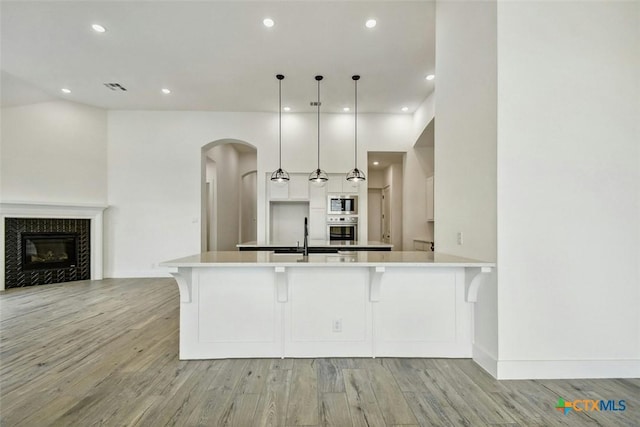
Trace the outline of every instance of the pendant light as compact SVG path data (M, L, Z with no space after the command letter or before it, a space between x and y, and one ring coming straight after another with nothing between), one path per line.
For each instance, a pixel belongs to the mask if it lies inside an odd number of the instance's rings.
M317 85L318 87L317 113L318 131L318 142L317 146L318 154L318 164L317 169L312 172L309 176L309 181L317 184L322 185L328 181L328 176L326 172L320 169L320 81L324 78L320 74L314 77L318 83Z
M270 179L275 182L281 183L288 182L290 179L289 175L286 171L282 169L281 164L282 157L281 140L281 131L282 123L281 117L282 113L281 92L281 85L284 75L279 74L275 76L279 82L279 168L273 172Z
M355 166L352 170L347 173L346 178L347 181L355 182L359 182L366 181L366 177L363 171L359 170L357 167L357 83L360 78L359 74L351 77L353 78L355 85L355 106L354 110L355 126L354 125L355 133L355 140L354 144L355 148Z

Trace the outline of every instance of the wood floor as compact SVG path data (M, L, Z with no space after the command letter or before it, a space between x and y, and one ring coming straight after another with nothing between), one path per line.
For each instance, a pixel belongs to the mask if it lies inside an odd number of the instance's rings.
M640 380L496 381L468 359L266 359L199 361L178 361L178 325L179 307L177 286L172 279L121 279L77 282L10 290L0 294L1 323L0 384L0 425L5 426L199 426L431 426L484 426L497 425L520 426L640 426ZM583 399L626 400L625 412L571 412L565 415L554 409L559 397L566 400Z

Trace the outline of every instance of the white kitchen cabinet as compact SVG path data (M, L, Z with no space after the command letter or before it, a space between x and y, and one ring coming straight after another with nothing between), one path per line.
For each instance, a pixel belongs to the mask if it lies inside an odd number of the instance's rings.
M309 213L309 239L314 240L327 240L326 207L320 208L310 208Z
M328 193L336 193L348 195L358 195L360 191L360 185L356 183L346 180L346 174L329 174L329 181L327 185L327 189ZM360 183L366 188L367 185L365 181L364 183Z
M308 181L308 189L310 205L311 208L321 208L326 209L327 205L327 186L318 186Z
M431 176L427 178L426 191L427 221L434 221L434 178L435 177Z
M285 183L276 182L268 180L269 194L269 199L285 200L289 198L289 183L283 182Z
M342 180L346 180L345 179L341 174L329 174L329 180L326 186L327 188L327 192L330 193L342 193L343 191L342 184Z
M347 181L345 177L346 176L342 176L342 183L343 193L348 194L355 195L359 195L360 185L362 185L366 186L366 182L360 184L356 182Z
M290 199L302 199L306 200L309 199L309 183L308 178L306 174L291 174L289 184L289 195L288 195Z

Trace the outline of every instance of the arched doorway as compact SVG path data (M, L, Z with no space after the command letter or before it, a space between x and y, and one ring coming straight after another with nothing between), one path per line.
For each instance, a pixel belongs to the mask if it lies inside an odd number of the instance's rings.
M253 145L243 141L231 139L221 139L202 146L201 194L202 200L201 206L202 224L201 251L215 251L236 250L236 245L241 242L251 240L256 240L257 230L256 212L257 208L257 149Z

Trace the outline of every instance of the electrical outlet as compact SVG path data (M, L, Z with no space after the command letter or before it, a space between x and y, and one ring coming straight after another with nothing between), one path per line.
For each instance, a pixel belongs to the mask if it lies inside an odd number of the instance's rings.
M342 332L342 320L340 317L339 319L335 319L333 322L333 332L336 333Z
M462 232L458 232L457 235L457 244L459 245L463 245L463 234Z

